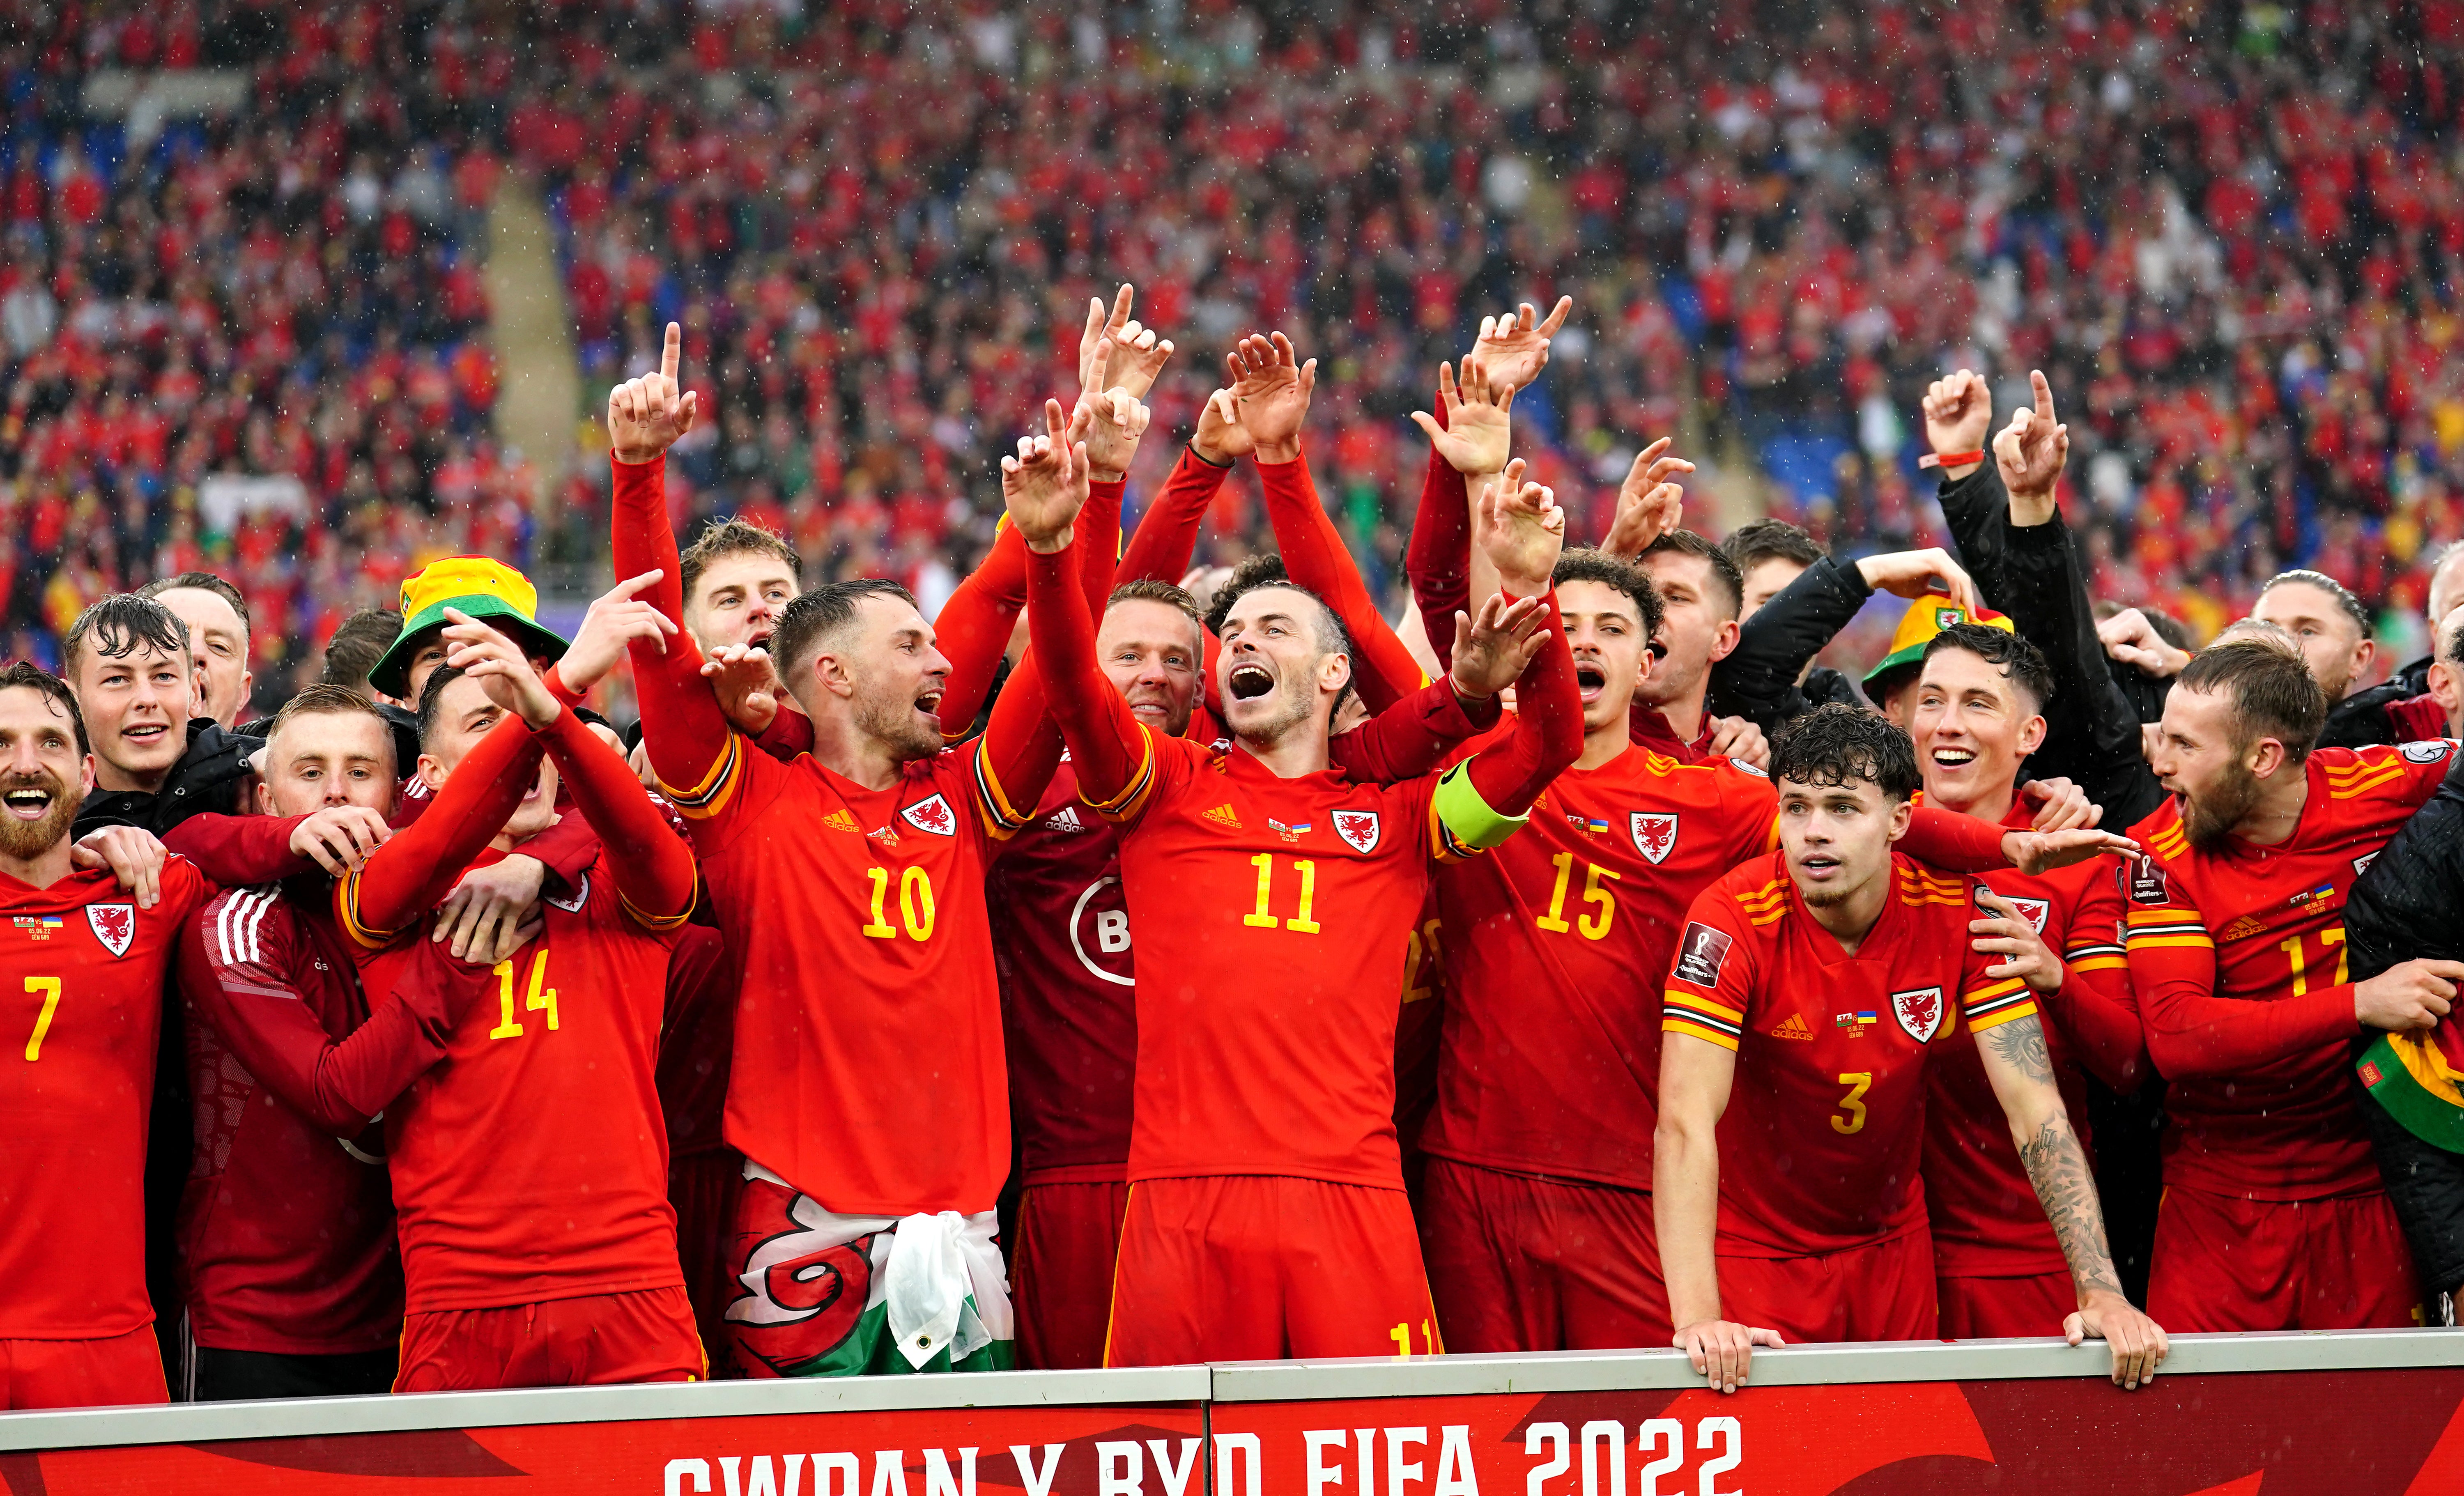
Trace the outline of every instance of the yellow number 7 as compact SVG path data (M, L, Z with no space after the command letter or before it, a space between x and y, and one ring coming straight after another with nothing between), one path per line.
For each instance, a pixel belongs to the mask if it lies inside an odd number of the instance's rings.
M38 1062L41 1045L53 1022L61 993L61 979L55 977L30 977L25 979L25 990L29 995L39 994L45 999L25 1051L25 1058L30 1062Z

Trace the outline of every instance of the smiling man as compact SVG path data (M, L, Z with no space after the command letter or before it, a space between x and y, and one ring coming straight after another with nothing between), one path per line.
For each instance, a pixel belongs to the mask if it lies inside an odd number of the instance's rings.
M64 676L78 701L94 750L97 785L78 812L78 834L105 825L129 824L160 835L189 816L203 812L232 813L256 740L226 733L211 719L196 715L196 680L187 627L158 601L122 593L95 602L79 615L63 640Z
M1951 1042L1929 1067L1924 1172L1943 1334L1952 1339L2057 1334L2078 1301L2061 1245L2039 1206L1976 1042ZM1925 646L1910 698L1914 738L1927 803L2006 827L2025 828L2030 814L2014 788L2021 764L2042 740L2054 681L2039 650L2005 628L1958 623L1943 629ZM2086 1137L2088 1072L2126 1095L2146 1074L2145 1045L2118 929L2123 909L2115 860L2100 859L2034 876L2004 869L1979 878L2028 920L2049 951L2059 954L2058 984L2036 995L2047 1052L2072 1123Z
M939 709L950 667L907 589L888 581L851 579L807 591L780 613L767 649L780 679L811 719L814 748L790 763L776 762L729 727L690 634L630 649L650 765L689 823L722 933L744 963L724 1134L747 1158L731 1265L741 1292L727 1312L741 1370L755 1377L1005 1367L1014 1334L993 1212L1010 1163L1011 1135L1000 1011L983 883L993 837L973 755L944 753ZM681 624L684 600L664 490L665 452L696 420L697 398L679 389L680 329L671 324L660 368L609 393L615 571L622 577L658 576L642 594L663 617ZM929 1234L926 1250L896 1254L900 1285L873 1271L899 1232ZM999 762L986 771L1023 798L1043 790L1040 776ZM936 1300L950 1312L912 1318L916 1304Z
M1029 552L1029 623L1036 655L1087 805L1121 827L1123 888L1154 977L1138 985L1138 1061L1130 1180L1106 1358L1113 1366L1296 1355L1436 1353L1440 1348L1393 1126L1397 978L1436 866L1501 843L1519 826L1536 793L1579 752L1579 701L1549 591L1563 523L1537 485L1485 499L1481 537L1507 592L1482 605L1485 621L1510 617L1534 646L1518 686L1523 713L1512 730L1454 770L1386 785L1352 783L1331 769L1329 727L1352 682L1348 637L1331 607L1290 583L1259 585L1234 600L1222 627L1217 681L1232 742L1210 747L1158 735L1103 679L1070 530L1089 495L1085 458L1047 402L1045 437L1022 459L1003 459L1004 500Z
M150 905L127 897L110 872L75 869L69 831L96 773L76 701L61 681L21 661L0 670L0 969L9 973L7 1051L0 1065L0 1409L164 1402L167 1393L146 1285L143 1165L165 979L183 924L212 890L190 863L173 856L160 869L160 896Z
M2165 1354L2164 1335L2120 1293L2092 1181L2047 1057L2035 998L2060 986L2061 965L2006 900L1899 854L1921 779L1907 736L1881 717L1832 704L1796 720L1776 744L1773 770L1780 804L1780 851L1739 867L1697 898L1666 987L1655 1174L1657 1223L1677 1343L1719 1391L1743 1384L1753 1346L1800 1341L1927 1340L1935 1336L1934 1263L1919 1180L1926 1070L1953 1042L1973 1042L2075 1282L2069 1338L2101 1334L2112 1343L2114 1381L2135 1387Z

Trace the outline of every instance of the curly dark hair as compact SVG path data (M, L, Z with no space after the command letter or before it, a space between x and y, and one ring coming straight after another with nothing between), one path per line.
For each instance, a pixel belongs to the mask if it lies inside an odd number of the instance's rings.
M1278 553L1254 553L1244 558L1236 565L1207 602L1202 623L1210 634L1219 634L1234 602L1241 595L1259 586L1288 583L1288 572Z
M1635 603L1646 641L1658 632L1664 616L1663 605L1648 573L1627 558L1595 548L1565 549L1551 576L1552 586L1574 582L1597 583L1626 595Z
M1817 788L1840 787L1859 781L1875 783L1889 801L1907 801L1921 788L1922 780L1912 742L1903 731L1881 715L1837 703L1828 703L1782 727L1773 745L1771 773L1774 781L1788 781Z

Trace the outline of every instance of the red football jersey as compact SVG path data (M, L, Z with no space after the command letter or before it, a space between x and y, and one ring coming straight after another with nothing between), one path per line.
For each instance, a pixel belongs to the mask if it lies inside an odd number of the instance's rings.
M655 1089L655 1064L669 960L684 916L654 930L629 911L602 854L568 896L543 900L544 932L494 969L495 990L463 1012L443 1060L418 1078L385 1114L386 1133L409 1312L478 1309L682 1286L667 1178L667 1145ZM448 960L422 922L384 950L361 954L363 980L379 991L414 979L405 968ZM473 865L483 866L502 855L486 851Z
M1076 776L1066 761L1054 775L1029 824L999 846L989 886L995 949L1000 958L1009 1086L1026 1183L1108 1182L1125 1178L1130 1149L1137 1040L1134 966L1128 904L1121 891L1117 834L1109 823L1077 801Z
M7 1015L0 1036L0 1339L87 1339L125 1334L152 1322L144 1273L143 1159L165 983L183 927L213 891L190 862L174 854L164 865L156 907L142 910L107 870L77 872L40 890L0 873L0 966L9 973L0 1000Z
M921 1212L991 1210L1009 1170L1010 1130L998 993L984 893L991 843L978 806L974 754L961 750L908 763L897 786L870 791L804 757L781 764L732 734L707 785L671 794L691 824L713 906L743 966L726 1117L728 1142L837 1214L899 1216Z
M1920 1177L1926 1072L1931 1056L1969 1030L1979 1031L2036 1013L2032 992L2018 978L1985 979L1991 958L1969 950L1973 884L1894 854L1895 893L1854 957L1815 921L1786 870L1784 852L1738 867L1696 898L1666 985L1663 1028L1737 1051L1734 1084L1719 1131L1719 1253L1745 1257L1797 1257L1869 1245L1912 1232L1925 1222Z
M1650 1189L1661 1034L1653 978L1668 969L1688 908L1700 892L1731 869L1773 847L1775 795L1769 780L1717 759L1691 765L1635 746L1598 769L1563 771L1541 797L1523 829L1490 853L1446 868L1438 879L1449 985L1439 1058L1438 1101L1419 1144L1432 1154L1474 1166Z
M2127 891L2128 957L2153 1061L2168 1078L2166 1180L2215 1193L2262 1199L2307 1199L2381 1188L2346 1054L2346 1042L2360 1032L2346 970L2341 913L2355 879L2447 775L2455 744L2435 740L2356 750L2316 749L2305 761L2308 798L2292 836L2282 845L2262 847L2233 837L2213 852L2191 847L2173 803L2146 818L2130 833L2149 853L2132 869Z
M1970 1034L1940 1046L1930 1067L1923 1173L1936 1264L1944 1275L2023 1276L2064 1271L2067 1265L2011 1137L2009 1124ZM2013 903L2067 967L2065 981L2057 994L2035 996L2055 1073L2075 1133L2088 1139L2085 1075L2091 1071L2124 1090L2137 1083L2140 1034L2120 932L2122 902L2115 861L2101 858L2034 877L2008 869L1980 875L1978 880ZM2016 806L2005 825L2026 826L2027 810Z
M1437 859L1458 854L1434 811L1435 775L1389 785L1350 783L1336 770L1282 780L1243 750L1151 737L1153 759L1121 830L1121 867L1133 924L1143 943L1136 992L1139 1047L1130 1179L1228 1175L1286 1176L1400 1189L1392 1069L1408 948Z
M352 946L333 920L329 886L321 873L284 884L226 890L190 920L182 942L180 963L197 1136L180 1221L190 1330L198 1346L290 1354L365 1353L389 1347L400 1337L403 1301L394 1213L381 1125L371 1125L417 1073L441 1059L469 983L431 963L404 966L407 979L431 985L381 994L374 1005L363 992Z

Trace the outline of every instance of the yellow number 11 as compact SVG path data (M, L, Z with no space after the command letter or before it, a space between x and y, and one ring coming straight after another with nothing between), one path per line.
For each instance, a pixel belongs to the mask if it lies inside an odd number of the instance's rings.
M30 1062L38 1062L42 1044L53 1022L61 994L61 979L55 977L29 977L24 979L25 991L31 995L41 995L44 999L41 1009L25 1050L25 1059Z
M1321 932L1322 926L1312 918L1316 864L1310 859L1294 859L1293 868L1300 875L1301 883L1297 913L1288 919L1282 919L1269 913L1273 877L1273 854L1261 852L1249 859L1258 869L1255 910L1243 917L1244 926L1270 929L1280 927L1295 933L1314 935Z

